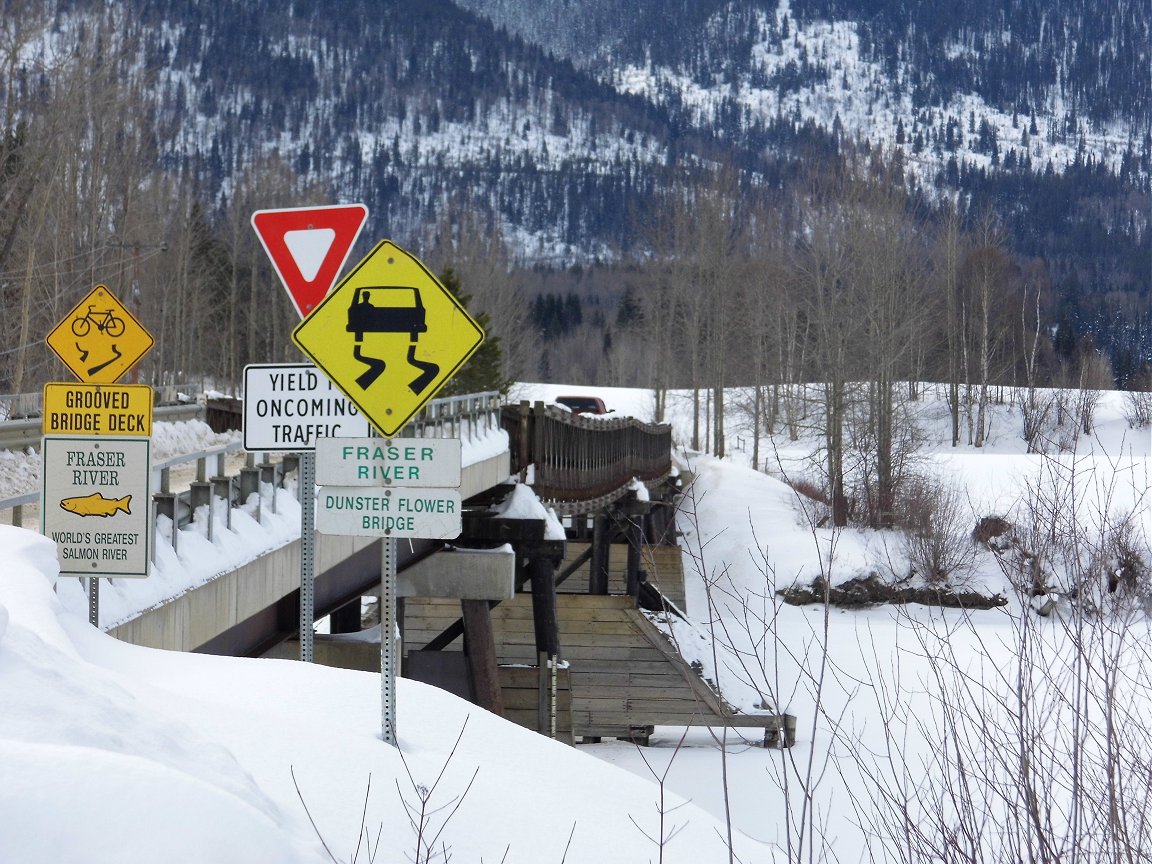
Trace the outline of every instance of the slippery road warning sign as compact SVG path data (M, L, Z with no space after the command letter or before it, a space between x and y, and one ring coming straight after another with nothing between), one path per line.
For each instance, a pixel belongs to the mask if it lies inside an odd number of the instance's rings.
M385 437L392 437L450 379L483 342L484 332L459 302L414 256L384 239L352 270L296 329L292 337L301 350L317 364Z

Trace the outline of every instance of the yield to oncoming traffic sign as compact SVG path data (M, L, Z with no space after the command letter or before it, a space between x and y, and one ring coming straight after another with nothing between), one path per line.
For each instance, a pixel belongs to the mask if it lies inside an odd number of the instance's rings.
M370 436L372 430L365 416L313 364L254 364L245 366L243 410L243 441L245 450L273 452L302 452L315 449L317 440L328 437L342 438Z

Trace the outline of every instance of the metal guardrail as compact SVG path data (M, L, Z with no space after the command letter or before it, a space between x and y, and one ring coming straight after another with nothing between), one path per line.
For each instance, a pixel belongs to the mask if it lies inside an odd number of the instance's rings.
M14 394L0 394L0 423L10 421L41 417L43 410L43 391ZM154 404L161 405L184 403L187 399L181 396L182 393L195 392L204 388L196 385L186 383L153 386L154 396Z
M16 527L23 527L24 506L38 505L40 500L40 493L33 492L7 499L0 500L0 509L8 509L13 510L12 525Z
M256 520L260 522L260 513L266 500L261 491L263 484L279 489L287 476L298 470L299 454L290 452L277 461L260 452L249 452L244 466L233 476L227 476L224 466L227 453L242 451L242 445L238 442L227 446L171 459L153 469L159 476L159 491L153 493L154 516L165 516L180 529L192 524L197 509L211 504L214 498L227 499L226 527L230 529L233 509L244 505L256 495ZM502 400L499 393L494 391L431 400L409 426L405 427L405 437L443 437L472 439L484 431L497 428ZM196 461L196 478L184 492L170 492L170 468ZM207 538L212 541L216 520L216 506L207 506L206 527ZM208 478L208 461L216 459L216 474ZM177 548L180 530L172 530L171 537L173 548ZM267 499L274 511L276 498L274 494Z
M453 437L471 439L502 427L509 435L513 472L525 472L532 466L532 486L538 497L566 513L590 512L623 496L634 479L651 485L662 481L671 473L671 427L627 418L581 416L544 403L504 405L500 393L487 392L431 400L405 429L402 437ZM233 475L227 473L226 456L243 451L240 442L170 459L152 466L154 554L157 521L175 548L181 531L194 521L197 511L206 508L206 533L210 540L217 529L218 509L223 512L226 527L231 527L232 509L245 505L256 493L256 519L264 506L275 506L275 496L258 495L266 484L277 489L298 466L298 454L287 454L275 460L266 453L249 452L243 466ZM40 503L38 491L0 501L0 510L13 510L12 525L23 525L25 508ZM186 489L172 490L172 470L195 462L195 476ZM227 501L227 507L217 506L219 500Z
M161 529L169 535L173 548L177 548L180 530L193 523L197 510L206 506L206 531L209 541L217 529L217 509L223 510L226 528L231 528L232 510L249 501L254 493L260 493L263 483L278 488L298 466L298 454L286 454L277 461L264 452L250 452L237 474L227 474L227 455L244 451L241 442L235 442L201 452L177 456L152 466L153 528L153 555L156 548L156 524L162 516L172 524ZM431 400L404 431L408 437L457 437L471 439L499 427L502 399L496 391ZM0 511L12 510L12 525L24 528L24 508L40 504L40 492L34 492L0 500ZM195 462L195 478L186 489L172 491L172 470ZM256 520L265 504L265 496L259 494L256 503ZM215 499L228 501L227 508L214 506ZM38 443L41 420L29 421L35 425ZM275 494L268 499L269 506L275 507ZM175 410L187 406L167 406Z
M22 450L28 447L39 448L43 422L39 415L16 420L0 421L0 450ZM205 406L200 403L179 403L168 405L157 405L153 410L153 421L175 422L205 418Z
M670 425L646 423L632 418L578 415L552 405L523 403L503 407L502 422L510 437L514 471L526 471L529 465L533 468L532 488L541 499L559 504L565 512L577 512L602 505L622 496L634 479L650 484L660 482L671 473L671 429ZM589 507L582 508L576 502L589 502Z

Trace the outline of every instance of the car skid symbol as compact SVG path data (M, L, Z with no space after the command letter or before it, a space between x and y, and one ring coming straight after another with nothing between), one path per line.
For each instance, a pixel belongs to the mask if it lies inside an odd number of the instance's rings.
M418 288L403 286L363 286L357 288L348 311L347 331L354 334L356 344L353 350L354 358L368 367L356 380L361 389L367 390L386 370L386 362L381 358L364 354L361 345L366 333L408 333L410 341L407 353L407 363L420 373L407 386L416 395L420 395L435 380L440 370L439 364L415 358L416 344L421 333L427 332L426 314Z

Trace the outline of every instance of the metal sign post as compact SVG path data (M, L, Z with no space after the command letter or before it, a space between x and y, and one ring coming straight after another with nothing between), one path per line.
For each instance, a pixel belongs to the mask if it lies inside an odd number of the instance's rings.
M400 443L391 440L477 350L485 337L482 329L453 294L443 286L419 260L385 239L322 299L293 332L293 341L339 388L385 439L381 441L346 442L318 455L322 499L317 502L319 532L380 535L382 545L380 614L382 713L382 739L396 746L395 707L396 643L396 537L451 538L460 535L462 505L458 489L460 460L458 448L449 456L439 445L424 440ZM425 486L439 491L424 493Z
M300 460L300 480L299 499L301 506L301 579L300 606L300 658L302 662L314 662L314 637L313 624L315 613L315 593L314 589L315 569L315 451L301 453Z
M99 627L99 578L89 577L85 580L88 585L89 613L89 620L91 625L95 627Z
M395 683L396 661L396 601L396 539L386 538L381 541L382 553L381 571L382 575L380 605L382 724L382 737L385 743L396 745L396 702Z
M462 530L461 471L461 442L457 439L344 439L318 439L314 454L316 461L316 526L318 533L348 536L375 536L381 538L380 647L381 658L382 740L396 746L396 676L398 672L397 617L397 539L413 537L439 539L457 537Z
M318 437L368 433L367 423L333 395L331 384L314 370L302 364L284 366L251 364L245 367L244 449L300 453L298 494L301 507L300 659L312 663L314 651L313 621L315 612L315 443ZM363 204L325 206L255 211L250 222L301 319L306 319L333 285L359 235L369 211Z

